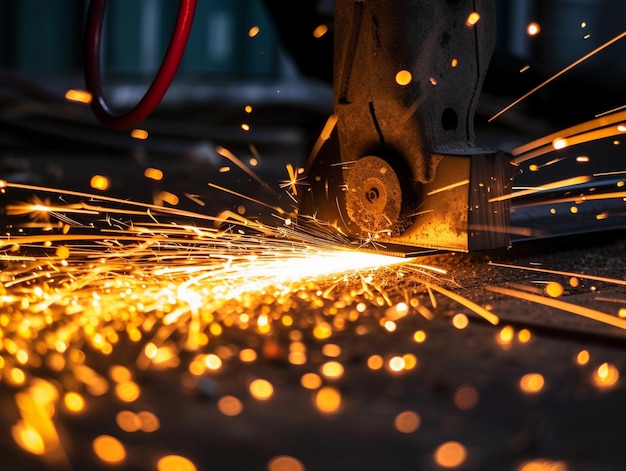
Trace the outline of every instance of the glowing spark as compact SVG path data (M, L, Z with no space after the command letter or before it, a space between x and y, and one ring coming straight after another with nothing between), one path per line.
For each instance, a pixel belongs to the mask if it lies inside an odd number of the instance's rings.
M405 86L412 82L412 73L407 70L400 70L396 75L395 80L398 85Z
M513 193L489 199L489 202L496 202L533 194L545 191L564 188L584 183L591 181L592 177L588 176L581 176L577 177L574 177L567 179L546 184L539 187L531 188L514 192Z
M593 309L580 306L559 300L512 289L492 286L488 286L487 290L508 296L514 297L536 303L551 307L587 318L623 329L626 329L626 320Z
M609 389L615 386L619 379L619 370L612 364L605 362L598 367L595 371L593 375L593 381L596 386L601 389Z
M465 180L463 180L446 186L444 187L433 190L427 193L427 196L431 196L435 194L451 190L462 186L469 185L469 179Z
M529 394L535 394L539 392L544 388L545 382L543 375L536 373L530 373L523 376L520 380L519 384L522 391Z
M460 466L467 460L467 451L464 445L455 441L450 441L442 444L435 449L434 458L435 462L440 466L446 468L455 468Z
M328 26L324 24L321 24L315 28L313 32L313 36L317 39L318 39L324 36L328 31Z
M141 129L135 129L131 131L131 137L138 140L144 140L148 139L149 135L148 131Z
M162 180L164 175L162 170L155 168L146 168L144 172L144 176L149 179L155 180L156 181L160 181Z
M248 36L251 38L256 36L259 34L260 30L261 29L257 26L254 26L250 28L248 32Z
M623 32L572 63L543 82L510 104L488 119L488 122L491 122L530 96L545 86L585 61L596 54L613 44L625 37L626 37L626 31Z
M66 92L65 97L68 101L79 102L77 103L90 104L92 100L92 96L89 92L82 90L71 89Z
M479 20L480 18L480 14L476 12L471 12L466 21L466 25L469 27L471 27L475 25Z
M536 36L540 31L540 27L538 23L534 22L531 23L527 25L527 34L530 36Z
M101 175L95 175L91 178L90 182L90 186L95 189L99 190L104 191L108 190L110 186L110 182L109 178Z

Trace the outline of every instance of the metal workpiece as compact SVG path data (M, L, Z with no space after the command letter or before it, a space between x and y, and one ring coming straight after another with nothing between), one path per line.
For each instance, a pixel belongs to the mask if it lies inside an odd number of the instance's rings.
M402 246L407 253L418 247L445 250L470 251L508 246L508 204L503 196L510 192L514 169L506 153L474 148L474 112L495 43L495 2L491 0L462 1L408 0L390 2L382 0L338 0L335 8L334 84L334 107L337 123L332 137L308 170L310 188L301 205L301 213L331 222L352 238Z

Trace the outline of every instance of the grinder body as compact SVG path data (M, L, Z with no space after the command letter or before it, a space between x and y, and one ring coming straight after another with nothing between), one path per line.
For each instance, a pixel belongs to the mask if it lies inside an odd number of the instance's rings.
M301 203L300 212L330 223L353 239L376 241L379 247L392 246L406 252L419 248L465 251L497 248L509 245L508 222L510 200L501 197L510 192L514 168L507 153L474 147L474 113L495 42L495 6L493 0L456 1L427 0L336 0L334 40L334 110L336 125L324 146L313 158L307 172L309 187Z

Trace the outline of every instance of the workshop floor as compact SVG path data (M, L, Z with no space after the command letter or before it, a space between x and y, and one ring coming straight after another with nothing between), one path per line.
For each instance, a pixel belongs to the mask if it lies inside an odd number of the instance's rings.
M158 466L159 457L181 455L201 471L434 470L439 469L537 471L623 470L626 459L623 437L626 432L624 369L626 365L626 331L584 316L492 291L492 286L546 296L545 289L551 281L565 289L557 300L617 316L626 303L624 282L626 239L620 231L518 244L509 249L476 254L442 254L417 258L406 263L434 266L448 272L430 281L496 313L501 322L493 326L469 308L441 293L426 288L422 272L401 265L318 283L319 292L330 289L317 310L299 299L296 291L281 301L294 321L322 318L333 324L328 305L348 294L336 316L350 319L327 338L316 339L310 329L276 324L271 336L231 327L210 341L204 352L221 352L222 368L193 377L187 368L194 353L182 351L177 368L141 370L135 362L145 345L129 342L124 335L108 357L82 344L86 364L106 378L113 364L128 367L142 394L129 404L118 399L112 390L100 396L85 394L86 410L75 415L58 404L53 418L63 451L37 457L17 445L11 431L20 418L15 396L22 388L4 380L0 386L0 454L4 470L190 470L195 468ZM159 191L194 195L206 204L201 207L190 198L181 198L180 208L210 215L245 204L247 217L268 217L272 209L207 186L210 182L274 204L288 206L288 196L267 196L256 181L234 168L225 174L208 143L178 157L154 153L139 144L132 150L14 150L3 155L3 179L70 190L92 192L89 181L94 174L106 175L112 184L105 195L151 203ZM256 148L259 163L255 170L274 190L288 177L284 165L301 160L302 135L283 129L272 145L271 138ZM151 411L160 423L155 431L122 431L115 416L123 411ZM114 436L123 444L127 457L119 464L106 464L94 453L93 440L102 435ZM268 400L258 400L250 390L251 381L261 378L270 382L274 392ZM319 392L340 393L339 409L326 413L320 409ZM486 141L511 147L527 136L503 133L486 136ZM64 373L28 366L29 375L43 377L61 386ZM228 416L218 400L232 396L238 399L241 412ZM289 361L289 350L295 342L306 351L306 361L299 365ZM334 378L319 371L330 361L340 362L344 373ZM256 156L248 146L238 143L230 148L243 161ZM144 177L145 168L160 168L166 177L157 183ZM323 384L307 388L302 383L304 373L315 373ZM36 192L6 190L5 203ZM240 360L239 353L252 348L259 357L251 363ZM502 265L556 270L567 274L536 272ZM401 316L397 313L397 305L415 299ZM384 323L392 317L389 309L396 309L394 325ZM277 304L268 306L271 313L285 310ZM7 297L20 292L7 286ZM381 368L374 367L376 358L384 361ZM394 371L400 358L405 367ZM364 290L364 277L372 283ZM3 332L5 339L15 333Z

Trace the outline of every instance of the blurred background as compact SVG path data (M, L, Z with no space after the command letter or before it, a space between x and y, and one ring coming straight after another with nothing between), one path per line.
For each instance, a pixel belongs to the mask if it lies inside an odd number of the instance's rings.
M220 139L234 141L288 143L308 135L332 110L332 0L302 0L294 3L274 0L200 0L191 36L179 73L162 104L146 126L152 136L165 139L142 144L155 152L178 153L191 143ZM64 97L67 90L84 88L82 65L84 16L88 0L1 0L0 7L0 150L40 147L44 149L126 148L138 145L127 137L101 130L88 113L68 105ZM625 30L626 4L619 0L498 0L498 29L497 44L476 121L487 118L564 67ZM109 0L104 36L103 59L107 98L113 106L124 110L133 105L142 95L158 67L169 38L179 2L172 0ZM591 118L598 113L623 105L626 79L626 45L618 42L562 77L499 119L499 124L521 134L520 139ZM254 126L245 134L239 129L244 105L255 105ZM312 33L320 23L330 26L328 32L317 39ZM529 31L530 24L538 25L539 30Z

